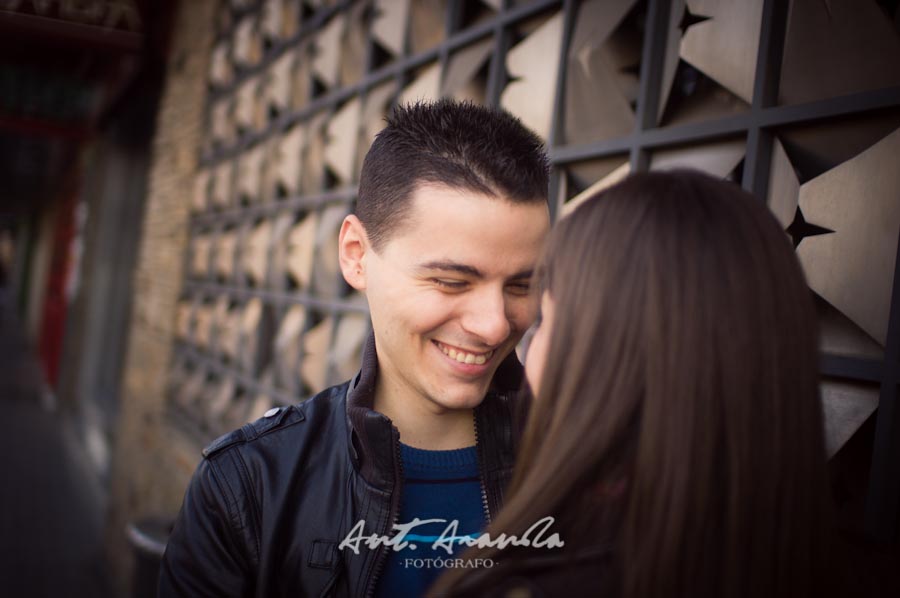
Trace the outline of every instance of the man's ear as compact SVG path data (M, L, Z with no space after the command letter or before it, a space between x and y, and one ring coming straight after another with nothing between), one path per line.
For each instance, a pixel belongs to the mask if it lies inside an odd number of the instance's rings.
M364 227L356 215L351 214L344 218L340 231L339 238L339 261L342 274L349 285L358 291L364 291L366 287L365 258L370 249L369 241Z

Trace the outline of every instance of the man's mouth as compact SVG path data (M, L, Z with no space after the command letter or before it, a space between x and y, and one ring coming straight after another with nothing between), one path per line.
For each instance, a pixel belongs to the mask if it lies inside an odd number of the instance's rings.
M459 347L444 344L438 341L433 341L436 345L444 354L460 363L466 364L483 365L493 356L495 350L491 350L486 352L476 352L468 351Z

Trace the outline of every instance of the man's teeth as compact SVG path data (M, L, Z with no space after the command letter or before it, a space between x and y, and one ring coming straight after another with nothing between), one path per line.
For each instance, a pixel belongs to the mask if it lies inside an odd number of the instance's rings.
M451 358L461 363L470 364L483 365L493 354L493 350L486 353L476 354L468 353L451 348L449 348L439 343L439 346L443 352Z

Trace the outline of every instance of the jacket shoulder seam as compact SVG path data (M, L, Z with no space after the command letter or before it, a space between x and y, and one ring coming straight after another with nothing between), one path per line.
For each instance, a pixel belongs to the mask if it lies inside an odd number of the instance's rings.
M259 506L256 494L252 491L250 483L250 475L242 455L240 451L235 451L234 457L240 468L240 474L244 492L249 498L250 503L253 510L252 516L256 525L251 531L256 544L256 560L259 560L261 553L261 541L259 532L260 518L261 510Z
M230 432L216 440L202 450L204 459L211 460L221 454L225 454L234 448L250 444L268 435L290 428L299 423L305 421L305 416L299 406L293 406L298 412L299 417L292 421L280 423L268 429L264 430L252 438L248 437L243 428L239 428Z
M210 461L210 472L214 481L225 501L226 514L228 519L228 528L233 540L239 547L245 544L239 537L234 537L234 525L235 519L232 510L232 505L236 506L236 497L233 489L221 471L218 463L214 463ZM243 529L244 523L239 511L237 517L239 524Z

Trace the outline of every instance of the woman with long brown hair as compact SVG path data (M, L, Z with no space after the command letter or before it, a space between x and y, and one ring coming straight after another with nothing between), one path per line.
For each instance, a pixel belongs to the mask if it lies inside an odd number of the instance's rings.
M565 547L552 549L518 546L471 549L467 555L494 566L448 570L432 590L432 595L703 597L820 596L836 588L827 578L832 542L831 510L818 388L817 327L813 302L788 238L763 203L731 184L689 170L635 175L594 197L558 223L550 238L539 272L543 320L533 339L526 362L526 374L535 396L505 507L485 532L492 537L521 535L548 515Z

